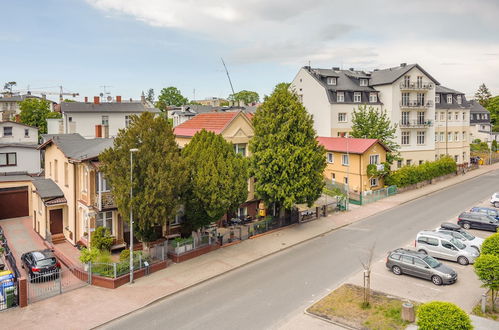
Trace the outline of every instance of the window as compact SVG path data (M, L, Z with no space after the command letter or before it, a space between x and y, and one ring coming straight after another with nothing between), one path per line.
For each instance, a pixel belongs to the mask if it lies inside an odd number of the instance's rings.
M458 104L462 104L462 97L463 96L459 95L457 97L457 102Z
M440 103L440 94L436 94L435 99L435 103L438 103L436 104Z
M12 127L8 126L10 127L3 127L3 135L4 137L8 136L12 136Z
M402 93L402 105L404 106L408 106L409 104L409 93Z
M418 114L418 124L422 125L423 124L425 123L425 112L423 111L419 111Z
M439 242L438 243L438 239L432 238L427 238L427 241L428 245L437 246L438 246Z
M425 94L423 93L417 93L417 101L418 105L424 105L425 101Z
M246 144L234 144L234 150L236 154L241 154L244 158L246 155Z
M0 166L16 166L17 164L17 157L16 153L0 153Z
M378 101L377 98L377 93L375 93L371 92L369 95L369 102L372 103L376 103Z
M455 162L458 163L459 161L459 157L460 156L456 155L454 157Z
M361 101L361 93L359 92L354 92L354 102L356 103L360 103Z
M102 116L102 125L104 126L108 126L109 124L109 117L107 116Z
M413 264L413 257L408 256L404 255L402 255L401 261L404 263L409 264Z
M71 122L72 122L72 117L68 117L68 121Z
M125 127L128 128L131 122L131 116L127 115L125 117Z
M405 87L409 87L410 85L410 77L411 76L408 75L404 76L404 85Z
M401 124L404 125L408 125L409 123L409 113L408 111L404 111L400 114L402 115L402 120Z
M348 177L344 177L344 184L348 184Z
M452 132L448 132L447 140L448 142L452 142Z
M439 133L435 132L435 140L433 141L438 142L438 134Z
M378 178L371 178L370 181L370 186L373 187L378 186Z
M459 133L458 132L454 132L454 141L457 142L459 141Z
M58 181L58 160L56 160L58 159L54 160L54 179L57 183Z
M463 121L466 121L466 112L464 112L463 111L462 116Z
M101 174L100 192L107 192L111 190L111 187L109 181L104 177L102 173ZM95 174L97 175L95 176L97 181L96 184L97 189L99 189L99 185L98 181L99 179L99 175Z
M29 129L24 129L24 136L25 138L29 138Z
M459 119L459 112L455 112L455 120L458 121Z
M466 133L464 130L462 133L462 141L466 141Z
M419 160L418 164L421 165L425 162L423 160Z
M409 166L411 165L412 161L411 159L407 159L406 161L406 165Z
M83 175L82 190L83 192L87 192L88 186L88 170L85 168L83 171Z
M237 217L240 219L244 219L247 215L248 214L247 211L247 207L239 207L237 211Z
M347 113L338 113L338 122L347 122Z
M327 153L327 162L329 163L333 163L334 161L334 154L332 153Z
M401 133L401 144L404 145L409 145L410 141L409 137L409 133L408 131L404 131L402 132Z
M445 140L444 132L440 132L440 142L444 142Z
M360 86L367 86L368 84L368 80L366 79L360 79Z
M184 217L184 211L185 213L184 206L185 205L181 205L180 209L179 210L175 216L174 221L170 224L175 225L179 225L181 224Z
M96 219L96 227L103 227L109 229L110 233L113 234L113 226L112 211L108 211L104 212L99 212Z
M401 168L402 166L402 160L397 160L397 168Z
M422 88L423 84L422 79L424 78L421 76L417 76L417 88Z
M450 112L449 111L447 117L448 121L451 121L452 119L452 113Z
M435 112L435 121L438 121L438 112Z
M378 165L379 163L379 155L370 155L369 162L371 164Z
M348 166L349 164L349 155L345 154L343 154L342 157L342 165Z
M67 188L69 184L68 179L68 164L66 161L64 164L64 184Z
M420 145L426 144L425 143L425 131L418 131L417 134L417 144Z
M414 258L414 264L417 266L422 268L426 268L427 266L427 264L418 258Z
M49 177L53 176L52 175L52 162L49 162L48 173L49 171Z
M335 77L328 77L327 80L327 84L330 85L337 85L337 78Z
M452 94L448 94L447 97L447 102L448 104L452 104Z
M344 92L337 92L337 102L344 102Z
M440 121L444 121L445 117L444 118L445 114L444 112L440 112Z
M332 183L335 183L335 173L332 173L331 176Z

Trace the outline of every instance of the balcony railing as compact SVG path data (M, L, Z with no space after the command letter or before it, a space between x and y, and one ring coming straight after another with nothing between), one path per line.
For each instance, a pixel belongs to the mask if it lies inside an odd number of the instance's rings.
M433 122L430 120L423 120L425 121L417 120L401 120L400 123L400 127L403 128L425 128L433 126Z
M99 193L96 194L94 201L93 206L99 210L115 208L117 207L111 192L101 192L100 195L100 199L99 197Z
M423 102L415 100L410 100L406 102L401 101L400 103L400 107L403 108L414 108L425 109L433 106L433 101L430 100Z
M426 83L408 82L410 83L401 82L400 85L400 89L403 90L431 90L434 86L434 84L432 83Z

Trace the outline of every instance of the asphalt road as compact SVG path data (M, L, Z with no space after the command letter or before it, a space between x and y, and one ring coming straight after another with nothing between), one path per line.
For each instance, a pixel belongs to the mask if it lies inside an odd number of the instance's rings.
M371 247L375 246L375 260L385 256L387 251L405 245L409 241L414 239L419 230L435 228L442 220L451 218L499 190L499 170L467 181L400 206L281 252L165 299L105 326L110 329L256 329L277 328L314 301L339 285L343 281L361 269L360 259L366 259Z

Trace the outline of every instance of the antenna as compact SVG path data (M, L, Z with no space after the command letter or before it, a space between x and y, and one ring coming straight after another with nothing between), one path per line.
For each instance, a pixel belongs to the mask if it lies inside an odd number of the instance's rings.
M193 92L193 101L197 100L196 99L196 90L194 87Z
M225 69L231 88L233 96L235 94L234 90L230 77L229 73L223 59L222 57L221 60Z

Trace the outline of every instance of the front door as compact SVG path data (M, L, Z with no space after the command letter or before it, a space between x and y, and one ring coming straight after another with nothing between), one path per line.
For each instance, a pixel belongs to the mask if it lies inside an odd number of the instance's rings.
M61 209L57 209L55 210L50 210L50 231L52 235L56 234L60 234L63 233L63 210Z

